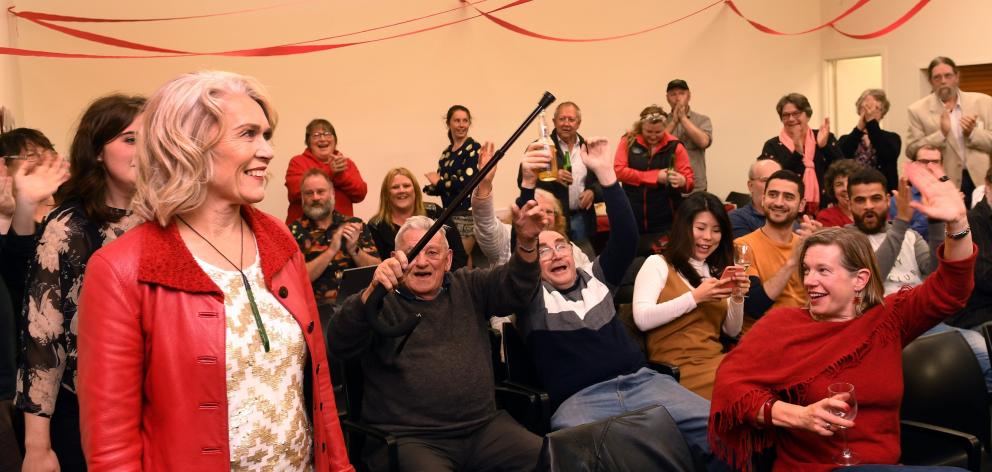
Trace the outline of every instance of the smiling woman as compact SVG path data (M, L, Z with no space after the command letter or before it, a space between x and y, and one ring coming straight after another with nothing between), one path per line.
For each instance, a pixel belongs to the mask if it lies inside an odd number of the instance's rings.
M810 301L806 308L771 309L724 359L717 374L709 426L710 442L717 453L736 466L743 467L755 452L774 445L778 451L774 470L834 471L834 455L840 450L833 436L840 428L851 428L846 434L851 447L865 464L896 464L899 459L899 407L902 394L902 347L963 307L974 287L974 266L977 253L971 239L964 204L953 183L940 179L918 163L911 163L906 172L914 187L922 190L924 203L912 205L933 221L944 221L948 237L939 250L939 267L920 285L883 297L882 280L870 242L862 232L849 228L829 228L806 237L799 252L800 274ZM857 386L858 416L849 415L848 394L831 394L829 386L840 381Z
M83 447L91 469L251 469L277 466L282 470L352 470L345 453L328 372L324 341L302 256L284 224L250 206L263 200L266 169L274 154L269 142L277 117L264 89L252 78L224 72L186 74L165 85L150 98L139 136L136 214L149 221L95 254L88 269L80 304L79 379Z
M436 204L424 201L418 181L411 171L402 166L388 170L383 180L380 193L379 211L369 221L368 226L380 255L386 258L395 248L395 237L398 229L412 216L426 216L433 219L440 215L440 209ZM445 236L449 246L453 252L452 271L466 266L467 257L458 228L452 226L445 226Z

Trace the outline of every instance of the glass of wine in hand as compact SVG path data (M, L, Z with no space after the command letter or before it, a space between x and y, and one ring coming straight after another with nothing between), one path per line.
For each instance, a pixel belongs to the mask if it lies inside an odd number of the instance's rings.
M754 261L753 249L747 243L736 243L734 247L734 261L735 265L743 267L745 273ZM736 288L735 287L733 295L737 298L743 298L745 294L744 294L742 289Z
M831 409L831 413L841 418L853 421L856 417L858 412L858 405L855 394L855 387L849 383L841 382L829 385L828 390L829 397L846 402L849 408L846 412L839 409ZM846 433L847 428L834 425L840 430L843 443L843 448L841 452L833 457L834 462L839 465L847 466L859 464L861 458L849 448Z

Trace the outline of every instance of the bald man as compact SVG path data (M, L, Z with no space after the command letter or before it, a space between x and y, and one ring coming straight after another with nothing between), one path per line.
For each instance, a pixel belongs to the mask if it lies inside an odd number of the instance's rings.
M761 202L767 180L775 172L781 169L781 165L776 161L766 156L761 156L749 167L747 185L751 198L751 202L743 207L733 210L728 215L731 221L734 238L738 238L753 232L765 224L765 213Z

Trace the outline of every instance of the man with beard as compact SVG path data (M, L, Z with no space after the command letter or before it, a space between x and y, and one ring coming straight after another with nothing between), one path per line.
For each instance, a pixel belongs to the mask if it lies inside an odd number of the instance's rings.
M808 300L797 270L798 262L795 249L812 232L822 227L820 223L806 216L802 217L798 229L794 231L795 224L799 218L799 212L805 206L804 193L804 184L800 176L790 170L779 170L772 174L766 182L762 202L766 219L764 226L735 240L735 245L748 244L754 255L754 262L746 271L751 283L744 309L745 314L742 335L762 316L771 308L804 306Z
M982 179L989 168L992 149L992 98L981 93L959 91L959 71L954 61L946 57L936 57L930 63L927 71L933 92L909 106L909 131L906 149L907 156L913 158L921 146L928 144L944 150L944 171L965 194L966 205L970 208L971 195L975 188L975 179Z
M885 295L893 294L905 286L918 286L937 266L937 249L945 239L944 221L931 221L928 226L929 238L926 242L916 231L909 228L909 223L913 210L910 204L912 200L908 179L901 177L897 191L893 192L896 200L897 218L891 223L884 221L889 207L886 195L886 180L883 174L874 168L865 168L847 179L854 227L866 234L876 255ZM990 364L988 351L983 335L976 331L954 328L942 322L923 334L934 334L954 329L962 335L973 351L985 375L987 387L992 392L992 368ZM942 169L930 165L929 170L939 177L944 175Z
M306 171L301 180L301 195L303 216L290 224L289 228L305 257L308 275L312 285L317 303L321 305L335 302L342 272L346 269L377 264L381 261L370 233L360 218L344 216L335 210L334 188L330 176L320 169L314 168Z

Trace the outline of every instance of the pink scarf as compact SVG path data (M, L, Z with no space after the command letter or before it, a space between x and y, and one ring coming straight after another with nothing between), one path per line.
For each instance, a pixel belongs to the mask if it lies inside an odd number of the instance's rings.
M815 208L819 210L820 196L820 192L818 180L815 170L814 158L817 147L816 141L812 129L808 128L804 141L803 163L805 169L802 176L805 188L804 198L806 201L806 206L807 210L814 209L813 214L815 214ZM788 149L794 153L796 147L794 142L783 128L779 136L780 142Z

